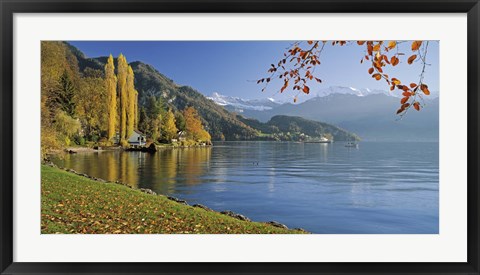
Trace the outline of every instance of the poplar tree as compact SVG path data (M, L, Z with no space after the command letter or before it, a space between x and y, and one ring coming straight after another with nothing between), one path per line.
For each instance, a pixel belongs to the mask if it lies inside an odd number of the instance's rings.
M127 131L127 124L126 122L127 118L128 94L127 83L128 65L125 56L121 53L118 58L117 71L117 78L118 82L117 86L120 103L120 142L122 143L126 140L127 136L126 137Z
M105 66L105 85L107 93L108 119L108 125L107 129L108 135L108 140L111 140L115 135L115 131L117 111L117 79L115 75L115 71L114 62L112 55L110 55L107 62Z
M133 132L135 125L135 109L136 91L134 87L134 74L132 69L131 66L128 66L127 76L126 80L127 90L127 107L126 113L127 123L126 121L127 131L126 129L127 138L131 136Z
M138 122L139 118L138 109L138 92L139 91L135 90L135 95L134 106L135 104L134 111L134 128L137 129L138 129Z

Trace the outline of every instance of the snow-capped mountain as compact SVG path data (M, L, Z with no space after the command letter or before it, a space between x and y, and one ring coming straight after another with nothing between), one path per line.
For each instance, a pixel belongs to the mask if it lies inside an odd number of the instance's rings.
M238 112L243 112L243 110L252 110L261 111L270 110L275 107L280 105L282 103L276 102L273 98L259 99L242 99L238 97L233 97L224 95L214 92L211 96L207 98L213 101L218 105L226 107L229 107L229 109L233 109Z
M238 112L242 112L244 110L251 110L262 111L269 110L285 103L294 103L293 95L287 95L282 98L248 99L244 99L237 97L226 96L216 92L215 92L208 98L215 102L216 104ZM311 92L308 95L304 94L300 94L297 98L296 104L299 104L316 97L325 97L334 94L349 94L359 96L365 96L375 94L383 94L393 96L398 96L398 95L381 90L374 90L366 88L359 89L351 87L335 86Z
M351 94L359 96L365 96L375 94L390 94L387 92L382 90L365 88L357 88L351 87L337 86L333 86L328 88L318 90L315 94L317 96L327 96L333 94Z
M294 104L293 93L292 93L286 97L280 98L250 99L243 99L238 97L234 97L222 95L216 92L214 92L209 98L217 104L225 107L230 110L241 113L245 111L268 111L286 103ZM363 97L382 94L390 97L399 98L403 97L401 92L396 90L392 92L378 89L359 88L340 86L330 86L332 87L316 90L318 91L311 91L309 95L301 93L298 96L295 105L297 105L312 100L328 97L332 95L353 95L359 97ZM434 99L438 97L438 91L431 91L431 95L427 99Z
M334 94L340 94L355 95L361 97L377 94L384 94L390 96L398 97L401 96L401 93L393 93L382 90L365 88L359 88L339 86L330 86L332 87L322 89L315 91L310 92L310 94L300 94L297 99L297 103L302 103L316 97L325 97Z

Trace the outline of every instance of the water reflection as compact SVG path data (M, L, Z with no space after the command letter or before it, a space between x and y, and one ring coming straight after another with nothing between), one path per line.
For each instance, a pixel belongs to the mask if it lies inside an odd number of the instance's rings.
M211 156L211 148L207 147L203 148L185 148L163 149L154 154L139 152L128 152L116 151L112 152L80 153L73 155L66 155L61 159L54 160L60 167L67 167L97 177L105 179L109 181L121 181L133 187L141 187L150 188L162 193L170 193L174 191L174 184L185 184L189 186L198 184L202 182L201 178L207 172Z
M143 173L141 174L147 178L141 180L142 184L147 184L141 187L151 188L157 192L170 194L174 192L177 184L181 185L190 186L198 184L202 182L201 178L208 172L208 168L211 156L211 148L192 148L170 149L161 150L155 154L147 154L147 157L151 159L144 164L142 169L148 169L150 173ZM184 190L188 193L188 189Z

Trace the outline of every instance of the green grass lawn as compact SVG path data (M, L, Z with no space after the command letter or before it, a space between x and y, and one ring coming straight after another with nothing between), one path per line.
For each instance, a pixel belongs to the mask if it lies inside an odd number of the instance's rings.
M163 196L150 195L115 183L103 183L70 173L57 168L42 165L42 187L41 230L43 234L66 233L101 234L155 234L176 233L233 234L265 234L270 233L281 234L304 233L300 231L288 230L262 223L242 221L219 213L180 204L172 201Z

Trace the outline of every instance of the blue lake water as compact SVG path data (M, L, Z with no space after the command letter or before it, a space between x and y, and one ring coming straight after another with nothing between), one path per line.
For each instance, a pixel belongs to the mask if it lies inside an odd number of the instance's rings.
M437 234L439 230L439 195L438 191L439 171L438 143L422 143L362 142L358 149L348 148L341 142L325 144L282 142L214 142L214 146L209 148L163 149L155 154L136 152L119 152L80 153L53 160L56 164L112 181L119 180L136 187L149 188L157 192L187 200L191 204L199 203L216 210L230 210L244 215L255 221L277 221L291 228L299 227L314 233L343 234L381 233L396 234L412 233L421 234Z

